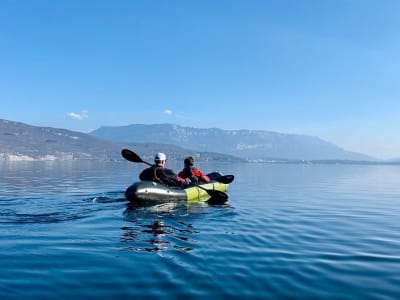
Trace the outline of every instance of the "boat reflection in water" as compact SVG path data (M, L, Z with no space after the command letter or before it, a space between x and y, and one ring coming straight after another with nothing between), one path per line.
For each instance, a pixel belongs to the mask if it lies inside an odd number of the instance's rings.
M158 251L162 251L170 249L175 249L183 251L189 251L193 250L193 244L196 243L195 236L201 232L194 229L192 224L187 222L186 219L191 219L199 217L207 211L212 206L206 203L189 203L185 201L166 202L155 204L144 203L146 204L129 203L124 213L124 219L132 224L132 226L126 226L121 228L122 232L120 241L128 245L120 250L125 251L145 251L149 252Z

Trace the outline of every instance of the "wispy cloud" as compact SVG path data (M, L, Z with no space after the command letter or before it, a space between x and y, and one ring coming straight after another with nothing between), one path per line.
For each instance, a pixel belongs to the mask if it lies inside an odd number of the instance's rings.
M76 120L80 121L88 118L88 112L87 110L83 110L79 113L71 112L67 114L67 116L74 120Z
M172 115L173 113L173 111L169 109L165 109L167 110L164 110L164 114L168 115Z
M191 116L190 118L185 115L180 113L180 112L173 111L170 109L165 109L163 112L163 114L170 116L173 116L174 119L191 120L192 120Z

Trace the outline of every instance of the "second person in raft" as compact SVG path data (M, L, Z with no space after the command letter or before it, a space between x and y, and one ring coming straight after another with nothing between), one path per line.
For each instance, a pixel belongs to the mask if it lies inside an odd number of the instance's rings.
M155 164L150 167L145 169L141 172L139 176L140 180L145 181L153 181L161 183L170 186L179 186L186 185L190 183L190 179L186 178L186 179L179 176L174 173L174 171L165 167L167 158L165 154L161 152L155 154L154 161Z
M182 178L190 179L191 182L198 183L208 183L210 182L210 178L197 168L194 167L194 158L191 156L184 158L184 166L183 170L178 173L178 176Z

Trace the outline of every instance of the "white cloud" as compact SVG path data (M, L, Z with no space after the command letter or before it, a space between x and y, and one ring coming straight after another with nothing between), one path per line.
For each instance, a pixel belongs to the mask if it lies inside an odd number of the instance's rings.
M88 112L87 110L83 110L79 113L77 113L71 112L66 115L68 116L72 119L74 120L78 120L80 121L88 118Z
M168 109L166 109L165 111L164 109L164 114L168 115L172 115L173 113L173 111Z

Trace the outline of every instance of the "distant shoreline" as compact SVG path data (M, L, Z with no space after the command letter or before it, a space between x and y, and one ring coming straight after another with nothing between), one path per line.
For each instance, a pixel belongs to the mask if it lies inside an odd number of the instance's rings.
M246 163L269 164L301 164L308 165L315 164L338 165L400 165L400 161L367 161L345 160L296 160L274 159L258 159L256 160L244 160L237 162L229 161L229 163ZM59 157L52 155L47 155L39 157L33 157L25 155L13 155L0 153L0 162L90 162L123 162L123 159L112 159L84 158L79 158L71 156L67 157ZM216 160L211 160L207 162L216 162ZM218 160L218 162L223 162L222 160ZM177 158L176 161L180 161Z

